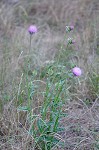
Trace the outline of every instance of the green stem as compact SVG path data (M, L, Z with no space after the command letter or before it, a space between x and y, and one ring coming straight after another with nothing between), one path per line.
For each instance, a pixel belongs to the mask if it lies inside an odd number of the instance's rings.
M30 61L31 59L30 60L31 52L31 47L32 35L30 35L30 39L29 48L29 53L28 66L30 71L31 67Z

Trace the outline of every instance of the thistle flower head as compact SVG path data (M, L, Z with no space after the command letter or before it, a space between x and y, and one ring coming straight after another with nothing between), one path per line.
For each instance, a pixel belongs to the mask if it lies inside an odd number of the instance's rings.
M76 76L81 76L82 72L80 68L78 67L74 67L72 70L73 74Z
M31 35L36 33L37 31L37 27L34 25L30 25L30 28L29 26L28 31Z

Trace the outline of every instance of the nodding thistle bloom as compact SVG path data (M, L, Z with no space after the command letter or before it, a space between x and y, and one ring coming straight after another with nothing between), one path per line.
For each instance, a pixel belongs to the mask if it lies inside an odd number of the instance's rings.
M75 42L72 38L68 38L68 40L67 38L68 44L74 44Z
M74 26L66 26L66 32L69 32L73 30L74 28Z
M82 72L80 68L78 67L74 67L72 70L73 74L76 76L81 76Z
M34 25L30 25L30 28L29 26L28 31L31 35L36 33L37 31L37 27Z

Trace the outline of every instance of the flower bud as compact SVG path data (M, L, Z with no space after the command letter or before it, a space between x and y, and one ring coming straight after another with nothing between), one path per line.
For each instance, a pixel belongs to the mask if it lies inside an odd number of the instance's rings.
M75 42L72 38L68 38L68 40L67 38L68 44L74 44Z
M74 28L74 26L66 26L66 32L69 32L73 30Z

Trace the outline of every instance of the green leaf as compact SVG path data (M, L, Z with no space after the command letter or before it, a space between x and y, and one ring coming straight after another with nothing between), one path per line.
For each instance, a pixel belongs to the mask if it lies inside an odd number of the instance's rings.
M57 132L57 129L59 121L59 113L56 117L53 129L54 132Z
M37 126L39 130L40 134L41 133L45 130L47 126L45 122L40 118L38 118L37 122Z
M97 143L96 142L95 147L99 150L99 143Z
M37 117L38 119L39 115L35 115L31 116L30 113L27 118L27 120L33 122Z
M57 130L57 132L65 131L65 128L63 127L58 127Z
M30 108L26 106L20 106L16 109L19 111L30 111Z
M33 136L34 138L36 135L36 133L33 125L29 130L29 134Z
M61 112L60 117L67 117L69 115L66 113L62 113Z

